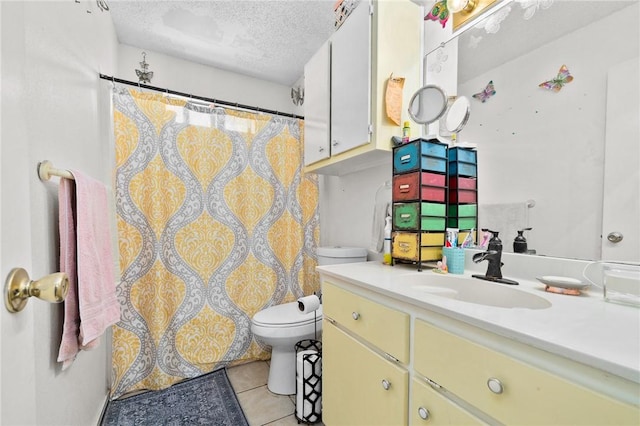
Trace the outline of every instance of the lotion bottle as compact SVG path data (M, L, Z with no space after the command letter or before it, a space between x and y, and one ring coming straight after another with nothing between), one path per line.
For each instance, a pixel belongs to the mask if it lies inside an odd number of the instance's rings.
M386 264L391 265L391 240L392 224L391 220L392 220L391 216L387 216L385 219L384 237L383 250L383 263Z

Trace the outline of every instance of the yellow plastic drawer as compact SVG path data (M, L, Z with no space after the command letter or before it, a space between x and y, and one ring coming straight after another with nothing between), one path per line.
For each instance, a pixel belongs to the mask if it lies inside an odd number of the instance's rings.
M509 424L566 424L613 425L638 424L640 413L638 408L625 404L524 363L435 327L424 321L415 320L414 369L502 423ZM488 384L490 380L496 388L499 380L503 393L495 393L490 390Z
M343 289L329 282L323 281L323 314L336 321L342 326L358 335L383 351L405 364L409 363L409 334L410 322L409 315L370 300Z
M434 242L439 242L444 238L444 234L440 233L434 234L422 233L421 250L421 259L418 259L418 245L419 233L394 232L392 236L392 257L399 259L408 260L416 262L420 260L422 261L439 260L442 258L442 243L435 247L428 247ZM436 235L436 237L430 237L430 235Z
M421 244L423 247L428 246L436 246L443 247L445 243L445 233L422 233L422 239Z
M443 396L422 380L414 379L412 381L410 424L414 426L418 426L423 425L427 426L454 425L464 426L467 425L482 425L486 424L476 417L450 400Z

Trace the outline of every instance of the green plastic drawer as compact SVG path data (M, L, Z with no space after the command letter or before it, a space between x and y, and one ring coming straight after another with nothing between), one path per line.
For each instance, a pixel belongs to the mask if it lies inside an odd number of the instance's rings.
M467 217L453 218L449 217L447 221L448 227L456 228L461 229L467 229L476 228L476 217Z
M477 204L473 204L459 205L455 204L453 205L449 205L449 217L475 217L477 213Z
M446 217L446 204L422 202L421 207L421 216L437 216Z
M421 231L444 231L446 227L446 218L442 217L426 216L421 216Z

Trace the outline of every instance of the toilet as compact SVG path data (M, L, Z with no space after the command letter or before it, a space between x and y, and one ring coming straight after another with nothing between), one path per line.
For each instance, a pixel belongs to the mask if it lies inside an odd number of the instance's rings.
M271 359L267 386L270 391L277 394L288 395L296 394L296 361L295 344L301 340L312 339L320 339L322 331L322 304L316 311L303 314L299 311L297 301L274 306L264 309L256 313L252 320L251 330L257 340L272 347ZM349 247L319 247L317 250L318 266L343 263L362 262L366 261L367 250L363 248Z

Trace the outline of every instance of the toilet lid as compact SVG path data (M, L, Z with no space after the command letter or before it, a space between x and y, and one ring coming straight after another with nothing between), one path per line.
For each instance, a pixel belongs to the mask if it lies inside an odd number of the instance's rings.
M273 306L262 310L256 313L253 318L253 323L264 326L270 326L274 327L292 325L300 325L311 324L315 321L322 319L322 306L321 304L317 311L303 314L299 311L297 301Z

